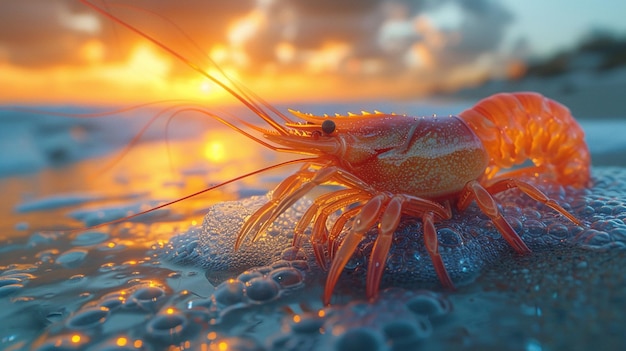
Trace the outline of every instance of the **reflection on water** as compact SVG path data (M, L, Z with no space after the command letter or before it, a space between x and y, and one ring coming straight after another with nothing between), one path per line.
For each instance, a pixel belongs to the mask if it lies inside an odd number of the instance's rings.
M0 180L0 302L0 320L12 323L0 329L0 349L74 350L89 347L98 350L222 349L261 350L339 349L361 345L377 350L411 348L434 345L442 349L489 346L499 349L534 349L573 344L554 335L567 318L578 322L568 324L569 338L590 345L596 337L612 345L626 345L623 334L613 332L624 319L612 312L626 289L621 272L626 258L622 251L596 252L569 249L541 252L524 258L503 256L502 263L488 267L478 280L454 293L439 293L422 290L389 290L375 303L358 300L364 293L351 284L339 297L337 306L322 308L320 298L322 281L308 271L306 258L299 252L283 251L280 262L224 277L212 276L197 261L191 266L176 266L160 254L174 234L185 233L178 238L191 238L212 204L264 193L282 179L288 168L258 175L130 221L86 231L66 231L128 215L183 196L290 157L269 151L228 129L210 127L197 132L194 137L163 139L162 130L133 147L121 161L114 163L117 145L109 145L108 154L26 175ZM591 240L602 240L602 230L623 238L624 212L623 167L616 172L603 172L590 200L581 195L578 211L595 225L585 230ZM518 211L516 205L520 200L512 196L506 209L526 223L533 221L552 238L560 238L562 221L543 209ZM176 246L167 254L181 259L193 255L202 243L195 241ZM106 140L94 126L86 126L80 140ZM609 331L597 330L586 336L581 330L588 319ZM469 219L462 215L453 225L475 220L483 223L479 213ZM404 246L416 243L406 235L397 236ZM446 257L451 260L456 242L450 240ZM117 127L132 135L137 129L123 124ZM593 291L595 285L611 285L611 289ZM504 338L485 330L506 332ZM560 226L547 226L543 222L556 221ZM223 203L214 210L236 206ZM220 252L232 252L232 246Z
M167 141L152 141L134 145L122 159L118 160L118 151L104 157L89 159L56 169L46 169L38 173L6 178L0 182L0 189L4 197L0 210L2 217L2 238L9 239L27 232L16 229L25 228L31 230L61 228L71 225L60 213L67 212L59 209L89 203L81 209L98 208L105 206L120 206L131 199L138 201L151 200L150 204L170 201L285 159L288 155L277 155L228 129L214 129L206 132L198 139ZM236 198L240 191L267 191L275 182L270 173L252 177L220 188L171 206L172 211L186 214L203 213L203 209L213 203ZM56 200L49 197L57 195Z
M70 230L131 214L183 196L279 161L286 156L275 155L228 129L214 128L195 138L181 140L144 142L133 146L126 156L117 162L115 153L28 175L3 179L0 183L0 191L4 197L1 203L0 290L0 320L13 320L13 325L0 331L1 349L18 349L34 347L40 349L81 349L90 344L125 349L145 349L146 329L153 339L152 344L179 332L188 332L188 318L175 310L172 299L182 299L187 288L194 287L194 294L209 295L213 290L200 271L179 269L173 270L162 265L149 250L163 245L175 233L179 233L199 224L208 207L213 203L238 198L239 194L262 193L273 186L279 177L272 177L272 173L258 175L176 204L150 215L116 225L80 232ZM105 321L119 318L121 324L107 322L108 330L103 334L97 331ZM125 318L113 313L121 307L125 311ZM172 306L160 312L166 301Z

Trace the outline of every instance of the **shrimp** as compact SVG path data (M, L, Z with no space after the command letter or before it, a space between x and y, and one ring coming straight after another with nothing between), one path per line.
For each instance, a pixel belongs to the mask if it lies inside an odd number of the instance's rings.
M492 195L515 187L531 198L550 207L577 225L583 225L578 219L534 186L522 180L522 176L544 177L560 184L581 187L589 185L590 158L582 130L565 107L554 101L535 93L498 94L488 98L456 116L413 117L379 112L329 116L320 116L289 110L291 116L282 113L224 75L224 81L206 72L180 53L97 5L86 0L80 1L157 45L193 69L222 87L268 124L269 130L241 121L250 131L244 130L229 120L206 111L200 111L275 151L309 156L288 163L303 163L300 169L280 182L272 192L267 202L246 220L236 238L235 249L240 248L247 240L256 241L280 215L314 188L327 184L341 185L341 189L318 196L296 224L293 245L299 246L308 227L313 228L309 237L318 264L328 271L322 302L329 304L335 287L344 268L368 230L377 225L378 233L369 259L365 293L371 299L376 298L394 234L403 214L421 218L425 246L441 284L446 288L454 288L439 252L436 223L452 218L453 205L461 212L474 202L492 222L511 247L519 254L527 254L531 251L500 212ZM534 165L507 172L502 171L530 160ZM327 228L327 221L332 213L339 213L333 225ZM283 165L266 167L259 172Z

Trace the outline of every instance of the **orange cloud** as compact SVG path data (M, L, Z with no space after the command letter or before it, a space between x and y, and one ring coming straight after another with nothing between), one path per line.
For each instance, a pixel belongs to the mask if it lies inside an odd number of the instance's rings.
M510 67L507 58L494 53L502 28L508 21L505 10L495 3L486 2L484 8L474 8L459 0L450 2L462 18L456 28L442 28L429 19L431 9L406 2L385 0L336 2L327 0L314 3L268 0L255 3L192 1L185 5L164 0L138 1L104 1L95 2L213 74L218 71L211 58L224 70L259 94L273 101L415 96L444 86L452 88L473 83L489 74L478 60L487 56L492 66ZM131 31L115 25L109 20L73 0L31 0L23 2L4 2L0 4L0 84L13 87L0 96L4 103L43 102L47 103L96 102L110 103L171 99L197 99L205 101L225 101L227 94L203 77Z

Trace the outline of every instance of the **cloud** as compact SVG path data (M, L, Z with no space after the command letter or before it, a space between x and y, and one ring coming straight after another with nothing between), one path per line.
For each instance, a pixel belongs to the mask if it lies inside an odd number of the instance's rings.
M241 26L249 26L245 35L232 38L229 43L235 57L245 56L250 64L249 69L258 71L266 65L276 66L281 47L289 47L289 60L282 60L279 69L301 69L307 66L308 62L339 46L343 47L335 57L336 62L327 66L338 68L337 74L358 74L371 73L387 75L413 69L447 68L451 65L466 64L497 49L502 39L507 25L514 17L498 3L488 0L454 1L450 0L441 2L388 0L340 2L327 0L314 2L306 1L264 0L257 1L255 6L248 14L250 18L242 20ZM435 23L430 16L444 7L458 11L458 23Z
M158 0L112 1L94 0L113 13L196 62L201 63L203 59L198 47L211 55L221 66L251 75L278 74L310 74L359 79L363 77L376 77L391 80L402 77L423 82L443 80L460 67L469 67L479 61L491 60L502 41L507 26L514 18L501 4L492 0L345 0L318 0L180 1ZM0 7L0 62L23 68L42 68L63 65L79 65L107 64L124 61L142 39L135 34L116 25L75 0L29 0L1 2ZM170 74L180 73L176 68Z
M0 60L23 66L40 66L47 65L51 62L70 62L74 59L73 51L78 43L85 41L90 36L86 29L79 26L80 19L73 16L71 3L67 1L53 0L32 0L28 1L10 1L1 3L0 18Z
M115 26L112 22L75 0L29 0L27 1L7 1L0 3L0 60L17 66L32 67L77 64L85 63L82 57L76 55L78 48L95 38L114 47L107 50L106 60L117 60L141 38L127 30ZM168 36L167 30L172 27L167 24L163 26L163 17L178 25L192 38L201 38L202 42L214 43L223 38L228 23L247 12L252 5L252 1L238 1L216 2L197 0L179 2L158 0L152 1L95 1L132 24L147 29L150 34L158 38ZM155 17L153 13L162 17Z

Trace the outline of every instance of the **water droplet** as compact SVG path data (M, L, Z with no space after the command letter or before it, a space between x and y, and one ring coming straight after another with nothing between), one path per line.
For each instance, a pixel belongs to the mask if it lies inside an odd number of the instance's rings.
M77 246L88 246L98 244L108 239L109 237L108 233L97 231L89 231L78 234L75 238L71 243L72 245Z
M248 298L256 302L267 302L274 299L278 296L280 289L278 285L275 281L271 279L261 278L254 278L246 283L246 293Z
M17 284L9 284L0 286L0 297L4 297L15 293L20 290L24 287L22 284L19 284L15 283Z
M164 313L159 313L149 321L146 327L148 333L152 336L160 339L169 340L174 340L181 336L188 324L187 318L182 314L178 312L175 312L170 314Z
M84 261L87 255L87 251L80 249L72 249L63 253L56 258L56 263L61 265L67 268L76 268L80 266Z
M84 329L91 328L104 323L109 315L109 308L100 306L100 307L87 308L79 311L71 317L68 320L66 324L69 328L80 329Z
M236 280L232 279L218 285L214 293L214 297L216 302L222 305L227 306L233 305L237 303L243 302L244 298L244 292L245 286L243 282Z
M416 349L417 344L432 333L432 328L427 320L421 320L419 323L409 320L404 321L398 320L396 321L392 321L384 325L383 331L388 341L393 347L393 349L400 350Z
M538 220L530 219L525 221L524 226L524 227L530 236L537 237L544 235L546 226L543 222L542 222Z
M289 267L285 267L274 270L271 274L271 278L276 282L283 288L289 288L293 289L299 287L303 285L303 277L299 270Z
M454 230L450 228L442 228L438 230L439 242L441 246L445 247L456 248L463 244L463 240L459 233Z
M372 351L385 350L387 348L381 335L375 331L364 328L356 328L347 331L337 338L334 349L339 351Z
M414 313L422 316L433 317L444 315L448 313L451 309L451 304L446 300L434 293L425 292L410 299L406 304L407 308Z
M293 246L292 246L283 250L280 257L284 260L288 261L301 260L305 260L308 258L307 257L305 253L301 248Z
M132 293L129 300L138 305L139 307L149 311L155 311L166 295L164 289L157 287L150 286L148 287L142 287L138 289Z

